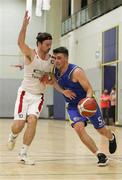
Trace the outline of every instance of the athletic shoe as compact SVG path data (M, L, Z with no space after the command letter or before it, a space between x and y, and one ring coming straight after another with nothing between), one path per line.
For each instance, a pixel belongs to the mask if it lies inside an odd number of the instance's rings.
M31 160L30 161L27 157L27 154L26 153L24 154L19 154L19 163L26 165L35 165L35 162Z
M9 134L9 137L7 145L9 150L11 150L9 151L13 150L14 146L15 146L16 138L17 137L15 137L11 134Z
M116 151L117 147L116 138L114 133L113 132L114 139L113 140L109 140L109 152L112 154Z
M98 153L97 155L98 159L98 164L97 162L98 166L106 166L107 165L109 160L108 159L106 155L102 153Z

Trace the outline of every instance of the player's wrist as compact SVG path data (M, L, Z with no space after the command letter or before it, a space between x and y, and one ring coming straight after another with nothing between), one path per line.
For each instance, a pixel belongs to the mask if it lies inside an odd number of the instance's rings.
M65 90L65 89L62 89L61 92L64 96L66 91Z
M92 96L88 96L90 95L86 96L86 98L95 98Z

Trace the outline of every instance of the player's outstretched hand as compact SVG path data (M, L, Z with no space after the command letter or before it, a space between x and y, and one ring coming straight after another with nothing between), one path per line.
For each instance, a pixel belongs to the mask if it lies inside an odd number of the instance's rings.
M26 11L24 17L23 22L23 26L26 27L27 27L27 26L29 23L30 17L28 15L28 11Z

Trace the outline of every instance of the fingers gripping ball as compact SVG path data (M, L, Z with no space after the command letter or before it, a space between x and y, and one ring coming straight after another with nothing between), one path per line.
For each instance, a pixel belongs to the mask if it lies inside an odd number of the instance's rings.
M94 115L96 113L97 109L97 104L95 99L93 98L83 98L85 99L81 99L78 104L78 110L81 115L86 117L90 117Z

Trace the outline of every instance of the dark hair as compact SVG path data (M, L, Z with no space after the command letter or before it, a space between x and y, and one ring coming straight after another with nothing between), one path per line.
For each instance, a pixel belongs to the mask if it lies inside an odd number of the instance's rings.
M54 54L61 53L67 56L69 56L68 49L65 47L59 47L55 49L53 49L53 52Z
M46 32L42 32L44 33L39 32L36 38L37 40L36 44L37 43L38 46L38 42L42 43L43 41L48 40L52 40L52 38L51 34L50 34Z

